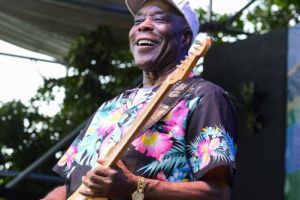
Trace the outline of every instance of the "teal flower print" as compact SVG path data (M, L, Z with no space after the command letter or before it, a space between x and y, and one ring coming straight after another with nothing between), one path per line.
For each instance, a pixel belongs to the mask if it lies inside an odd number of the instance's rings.
M200 134L195 139L188 147L191 157L189 160L194 172L196 172L205 168L211 163L217 162L221 160L223 161L232 162L235 160L236 148L234 145L234 142L230 135L226 131L223 127L220 128L216 126L214 127L209 127L203 128Z

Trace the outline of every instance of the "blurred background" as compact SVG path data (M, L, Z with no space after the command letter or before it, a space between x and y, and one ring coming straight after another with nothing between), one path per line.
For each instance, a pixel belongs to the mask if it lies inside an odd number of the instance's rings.
M128 32L132 24L132 18L123 1L116 0L0 0L0 199L38 199L43 196L51 189L65 182L53 172L52 168L85 123L102 102L137 84L141 78L140 72L136 69L128 47ZM239 124L239 140L237 158L238 168L234 187L233 200L300 200L300 114L300 24L300 2L296 0L225 0L191 0L191 5L197 10L201 24L201 31L198 36L200 40L208 35L215 37L214 45L205 58L200 62L196 69L205 78L221 86L227 90L236 106Z

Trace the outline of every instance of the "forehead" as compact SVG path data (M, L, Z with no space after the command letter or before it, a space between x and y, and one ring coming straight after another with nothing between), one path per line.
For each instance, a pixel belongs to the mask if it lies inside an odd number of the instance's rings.
M180 12L172 5L168 2L164 0L148 0L142 5L137 14L138 15L142 15L148 13L153 14L158 13L175 14L181 16L182 16Z

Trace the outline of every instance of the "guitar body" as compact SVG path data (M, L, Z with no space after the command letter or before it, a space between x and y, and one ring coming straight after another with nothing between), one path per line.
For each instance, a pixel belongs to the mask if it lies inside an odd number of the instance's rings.
M148 121L154 113L161 102L168 93L171 87L177 82L181 80L186 80L199 59L205 55L211 46L212 40L211 38L206 38L202 43L196 42L194 48L184 60L177 67L167 78L162 84L157 91L142 113L138 116L136 121L133 124L128 131L119 142L105 149L105 152L101 152L100 159L105 160L104 167L109 167L118 161L126 150ZM105 200L108 198L91 198L85 197L79 194L79 191L86 187L82 184L80 186L67 200Z

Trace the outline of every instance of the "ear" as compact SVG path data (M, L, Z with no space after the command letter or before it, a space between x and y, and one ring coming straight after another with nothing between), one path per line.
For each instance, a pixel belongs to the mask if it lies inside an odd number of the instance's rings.
M186 27L183 32L181 40L182 45L182 49L183 48L189 49L192 44L193 36L193 34L191 30L189 29L191 28Z

